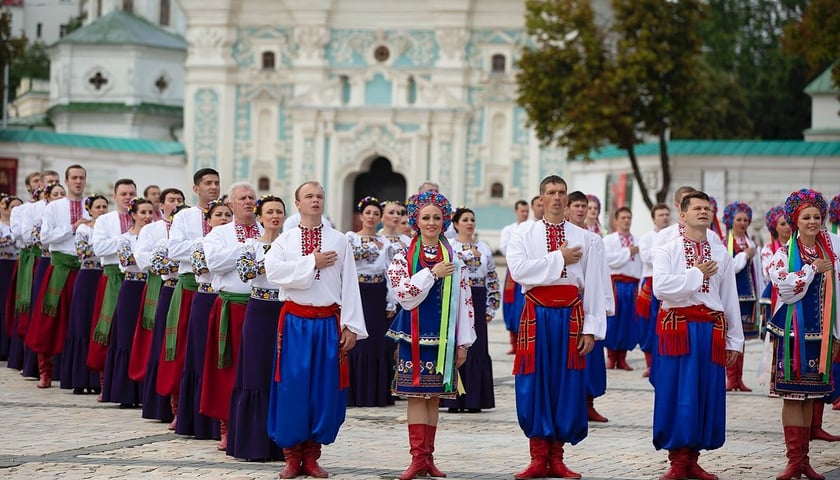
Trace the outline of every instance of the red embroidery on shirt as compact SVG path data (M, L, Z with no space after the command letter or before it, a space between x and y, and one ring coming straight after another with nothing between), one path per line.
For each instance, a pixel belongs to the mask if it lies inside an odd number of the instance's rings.
M302 255L306 256L314 252L320 252L322 240L323 223L315 227L307 227L302 225L298 225L301 231L301 247ZM316 280L320 279L320 270L317 270L315 277Z
M696 263L702 263L712 259L710 243L707 240L702 242L696 242L684 236L683 235L684 251L686 262L686 269L693 268ZM702 293L710 293L709 279L705 277L699 291Z
M548 223L545 219L541 219L545 226L547 250L551 252L559 250L561 246L565 241L565 233L564 222L557 224ZM567 276L566 269L565 266L561 274L561 278L566 278Z
M634 245L633 238L631 234L623 234L619 232L619 237L621 242L621 246L624 247L629 247ZM633 254L631 254L631 255L631 260L635 259Z
M70 221L71 225L75 225L77 221L79 221L82 217L82 211L83 213L82 205L82 201L74 201L70 200Z
M253 238L258 238L260 234L258 225L256 223L248 226L240 224L234 224L235 232L238 243L244 243L246 239Z
M133 225L133 220L128 212L124 213L120 212L118 214L120 225L121 233L127 232Z

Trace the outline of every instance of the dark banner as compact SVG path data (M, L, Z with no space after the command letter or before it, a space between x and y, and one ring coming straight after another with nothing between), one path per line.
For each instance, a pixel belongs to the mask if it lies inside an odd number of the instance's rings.
M0 157L0 193L5 193L11 195L16 195L18 160L17 158L8 158Z

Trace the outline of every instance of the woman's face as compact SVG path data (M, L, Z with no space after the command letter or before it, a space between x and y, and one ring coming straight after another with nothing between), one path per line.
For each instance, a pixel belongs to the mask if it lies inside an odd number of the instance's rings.
M751 222L748 216L745 212L738 212L735 216L733 220L733 231L740 236L746 234L747 229Z
M263 203L259 217L259 220L265 228L279 231L282 227L283 223L285 220L285 209L283 203L276 201L271 201Z
M806 237L815 238L822 226L822 218L819 209L816 207L809 206L802 209L797 220L797 227L800 235Z
M436 205L427 205L418 212L417 223L421 235L427 239L437 239L442 232L443 220L442 212Z
M780 215L776 222L776 230L780 240L786 240L790 238L792 233L792 230L785 217Z
M371 228L376 228L380 221L381 217L381 210L377 206L371 205L367 205L361 213L361 220L364 227Z
M599 208L598 204L590 200L588 203L586 221L594 221L598 218L599 214Z
M402 217L401 213L402 209L401 205L393 204L388 204L384 207L383 216L382 220L384 224L390 228L396 228L400 225Z
M48 201L51 202L59 199L65 197L66 193L63 187L55 186L57 187L52 188Z
M149 203L143 203L137 207L137 211L131 214L135 224L140 224L141 228L146 225L147 225L153 221L153 205Z
M106 200L101 198L95 200L92 205L89 212L91 216L94 220L100 216L108 211L108 204Z
M229 206L223 205L215 207L211 213L208 223L211 227L215 227L220 225L224 225L231 222L233 217L232 211Z
M456 229L459 234L465 234L471 238L474 234L476 225L474 213L468 212L460 216L459 220L456 223Z

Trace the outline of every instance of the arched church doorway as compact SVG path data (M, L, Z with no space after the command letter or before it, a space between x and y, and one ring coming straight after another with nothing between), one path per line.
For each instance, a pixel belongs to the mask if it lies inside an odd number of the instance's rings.
M353 231L358 231L361 225L358 212L355 211L356 203L365 196L376 196L380 201L396 200L404 203L406 196L406 180L402 175L393 171L391 163L387 158L381 156L374 159L367 172L360 173L353 182L353 199L351 203Z

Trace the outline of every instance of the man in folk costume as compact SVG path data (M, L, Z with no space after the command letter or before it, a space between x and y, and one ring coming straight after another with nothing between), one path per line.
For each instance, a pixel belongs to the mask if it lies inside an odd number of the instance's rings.
M524 303L524 295L520 286L513 281L508 270L506 272L503 294L503 319L510 336L511 349L506 353L511 354L515 354L516 341L519 321ZM524 200L520 200L515 203L514 211L516 218L516 222L506 226L501 230L500 237L500 251L505 256L512 233L519 225L528 220L529 212L529 208L528 203Z
M120 179L115 183L114 192L115 210L102 215L97 219L91 240L95 256L99 257L103 266L103 273L98 287L96 305L94 309L94 327L88 352L87 364L92 370L101 372L101 379L104 373L106 356L110 340L110 333L118 295L124 276L121 270L117 253L121 235L129 230L133 224L129 211L132 199L136 197L136 185L132 179Z
M220 183L218 171L210 168L202 168L193 175L193 192L198 198L197 204L180 212L174 216L169 230L168 251L169 258L179 263L178 280L170 302L159 365L156 389L158 394L163 396L170 395L173 406L179 404L180 383L186 357L187 336L191 303L198 287L192 268L191 258L193 242L205 236L211 229L205 218L204 212L209 202L218 198L220 193Z
M567 198L567 184L561 177L552 174L541 181L540 191L545 211L542 219L522 225L513 233L506 258L512 276L526 291L526 304L521 320L514 368L517 412L520 426L529 439L531 462L525 470L514 475L518 479L542 478L548 476L567 478L581 478L563 464L564 443L577 444L587 436L588 430L586 407L586 356L592 349L596 339L603 339L606 333L605 302L604 252L588 233L564 220Z
M605 340L596 340L592 351L586 357L587 383L587 415L589 421L598 422L608 422L607 418L600 414L594 407L594 399L604 395L607 387L607 379L605 357ZM568 195L568 206L566 212L566 220L586 231L595 243L599 244L599 249L603 250L603 239L599 234L589 231L586 227L585 223L588 211L589 200L586 194L580 191L574 191ZM615 315L615 301L612 288L604 288L605 298L605 311L607 316ZM609 266L603 261L605 270L603 277L610 278Z
M655 249L681 236L685 228L680 217L677 217L677 223L662 229L657 233L656 240L654 244ZM697 191L694 187L688 186L681 186L675 191L674 198L674 207L677 212L681 212L681 201L684 196L690 193ZM723 245L720 235L712 230L707 238L710 243ZM713 221L717 221L713 211Z
M726 403L724 366L733 364L741 354L744 342L735 280L734 261L722 246L709 241L712 212L707 194L695 191L684 196L681 203L680 221L684 228L683 235L658 248L654 256L653 269L653 293L662 301L662 307L657 322L659 342L651 370L650 381L655 390L653 429L654 448L669 450L670 469L659 480L695 479L714 480L719 478L698 466L699 451L720 448L725 440Z
M61 352L64 346L73 288L76 276L81 266L75 250L75 231L78 226L90 220L90 216L83 206L83 195L86 184L86 170L80 165L72 165L65 170L66 196L47 204L42 217L41 230L41 241L44 248L48 248L51 254L50 266L45 275L36 305L36 311L31 312L31 322L28 334L30 348L37 353L40 377L37 387L46 388L51 386L53 367L52 356Z
M606 236L603 241L606 254L606 260L610 270L611 280L615 298L615 315L607 317L607 334L605 342L608 355L607 369L616 368L626 370L634 370L626 361L627 351L634 348L638 339L636 327L636 299L639 281L642 271L642 264L638 246L634 237L630 232L632 220L632 211L627 207L619 207L614 214L616 231Z
M295 206L302 216L299 226L283 233L273 242L265 257L266 278L280 288L281 300L286 301L279 316L275 371L270 394L268 418L268 435L284 450L286 465L279 478L294 478L302 474L324 479L329 475L316 463L321 453L321 445L334 442L345 416L347 388L349 384L347 352L353 348L357 339L363 339L367 336L353 251L344 235L322 224L321 220L324 204L324 189L318 182L306 182L295 191Z
M758 307L759 287L761 283L761 270L756 254L758 253L756 245L746 232L752 220L752 210L746 203L735 201L725 206L723 221L727 229L726 242L728 252L734 259L737 287L741 312L742 326L745 339L755 339L759 336ZM739 390L746 392L753 391L743 383L743 365L744 359L742 354L736 361L734 365L727 367L727 391Z
M658 232L667 227L670 220L670 211L668 206L663 203L655 204L651 211L651 215L654 225L654 229L643 234L639 239L639 255L642 261L642 284L636 300L636 311L638 327L638 342L645 355L646 367L643 377L649 377L652 360L657 344L656 329L656 320L661 302L653 295L652 266L656 240Z

